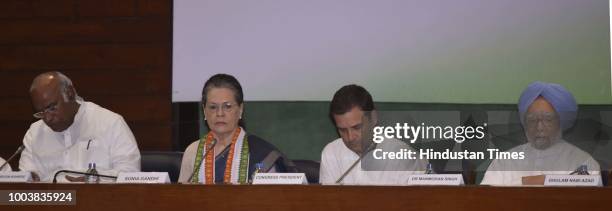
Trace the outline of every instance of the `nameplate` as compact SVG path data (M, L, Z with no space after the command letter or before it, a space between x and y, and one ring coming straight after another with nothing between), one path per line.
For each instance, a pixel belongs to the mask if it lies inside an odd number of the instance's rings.
M544 186L594 186L599 187L597 186L602 186L601 175L546 175L545 178Z
M23 171L20 171L16 172L0 172L0 183L20 183L31 182L32 180L31 172Z
M290 184L297 185L308 184L307 179L304 173L258 173L254 175L253 182L252 184L266 185L267 184L284 184L282 185Z
M120 172L118 175L116 183L127 183L148 184L164 184L171 183L168 172Z
M414 175L410 175L409 178L409 184L412 185L431 185L452 186L459 186L464 184L463 178L461 174L416 174Z

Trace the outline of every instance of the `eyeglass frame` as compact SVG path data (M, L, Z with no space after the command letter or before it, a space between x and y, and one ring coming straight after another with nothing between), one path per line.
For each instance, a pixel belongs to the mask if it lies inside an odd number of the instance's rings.
M238 105L238 103L224 102L220 104L222 105L220 106L215 103L208 103L205 105L203 105L203 107L205 111L213 112L217 113L220 109L223 113L233 111L234 107ZM211 108L211 106L218 106L215 108Z

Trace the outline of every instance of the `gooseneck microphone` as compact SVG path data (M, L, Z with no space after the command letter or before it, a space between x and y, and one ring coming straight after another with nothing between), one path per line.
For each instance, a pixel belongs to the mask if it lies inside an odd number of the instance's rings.
M57 183L57 176L61 173L70 173L82 175L95 176L104 177L108 178L117 179L117 177L115 176L104 175L95 173L80 172L76 171L68 170L61 170L57 172L56 172L53 178L53 184Z
M14 159L14 158L16 155L21 153L25 148L24 144L23 146L22 144L14 153L14 154L9 157L0 167L0 171L7 165L8 165L11 160Z
M189 183L191 183L191 181L197 171L199 171L200 167L201 167L202 163L205 159L209 152L214 148L217 143L217 139L213 139L211 145L205 152L202 158L198 164L196 168L195 167L192 173L187 181Z
M376 146L376 144L372 143L369 146L352 165L342 174L340 178L339 177L335 183L335 184L339 184L358 163L367 155L367 153L374 149Z
M589 174L588 170L587 165L583 165L585 164L581 165L574 171L569 174L571 175L589 175Z

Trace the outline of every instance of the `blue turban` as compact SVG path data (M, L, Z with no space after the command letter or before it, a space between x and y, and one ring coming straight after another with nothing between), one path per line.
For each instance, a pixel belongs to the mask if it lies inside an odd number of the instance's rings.
M575 121L577 112L577 104L572 94L562 86L558 84L537 81L528 85L526 89L522 93L519 99L518 106L521 122L524 127L524 118L529 106L533 103L535 99L541 96L551 104L559 116L561 129L565 130L572 127Z

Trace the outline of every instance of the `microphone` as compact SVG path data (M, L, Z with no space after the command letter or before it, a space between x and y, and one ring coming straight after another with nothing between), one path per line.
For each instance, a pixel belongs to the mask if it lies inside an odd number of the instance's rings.
M339 184L358 163L366 156L369 151L373 150L376 146L376 144L372 143L370 145L364 153L362 153L362 155L342 174L340 178L339 177L335 183L335 184Z
M582 175L589 175L589 174L588 170L587 165L580 165L576 170L570 173L570 175L575 175L573 174Z
M113 179L117 179L117 177L115 176L104 175L95 173L80 172L76 171L68 170L61 170L57 172L56 172L53 178L53 184L57 183L57 176L61 173L70 173L83 175L94 176L104 177Z
M25 147L26 146L22 145L15 151L15 153L8 158L5 162L5 163L0 166L0 172L6 165L10 164L9 163L16 155L21 153L25 148Z
M205 159L209 152L214 148L217 143L217 139L213 139L211 145L205 152L202 158L204 158L197 164L199 165L195 168L194 169L192 173L187 181L190 183L195 175L196 172L199 171L200 167L201 167L202 163Z
M434 172L433 167L431 163L428 163L426 167L425 174L435 174L435 170Z
M281 157L281 153L275 150L271 151L261 162L263 165L262 170L263 171L258 173L265 173L270 171L272 167L274 167L275 164L277 159L278 159Z

